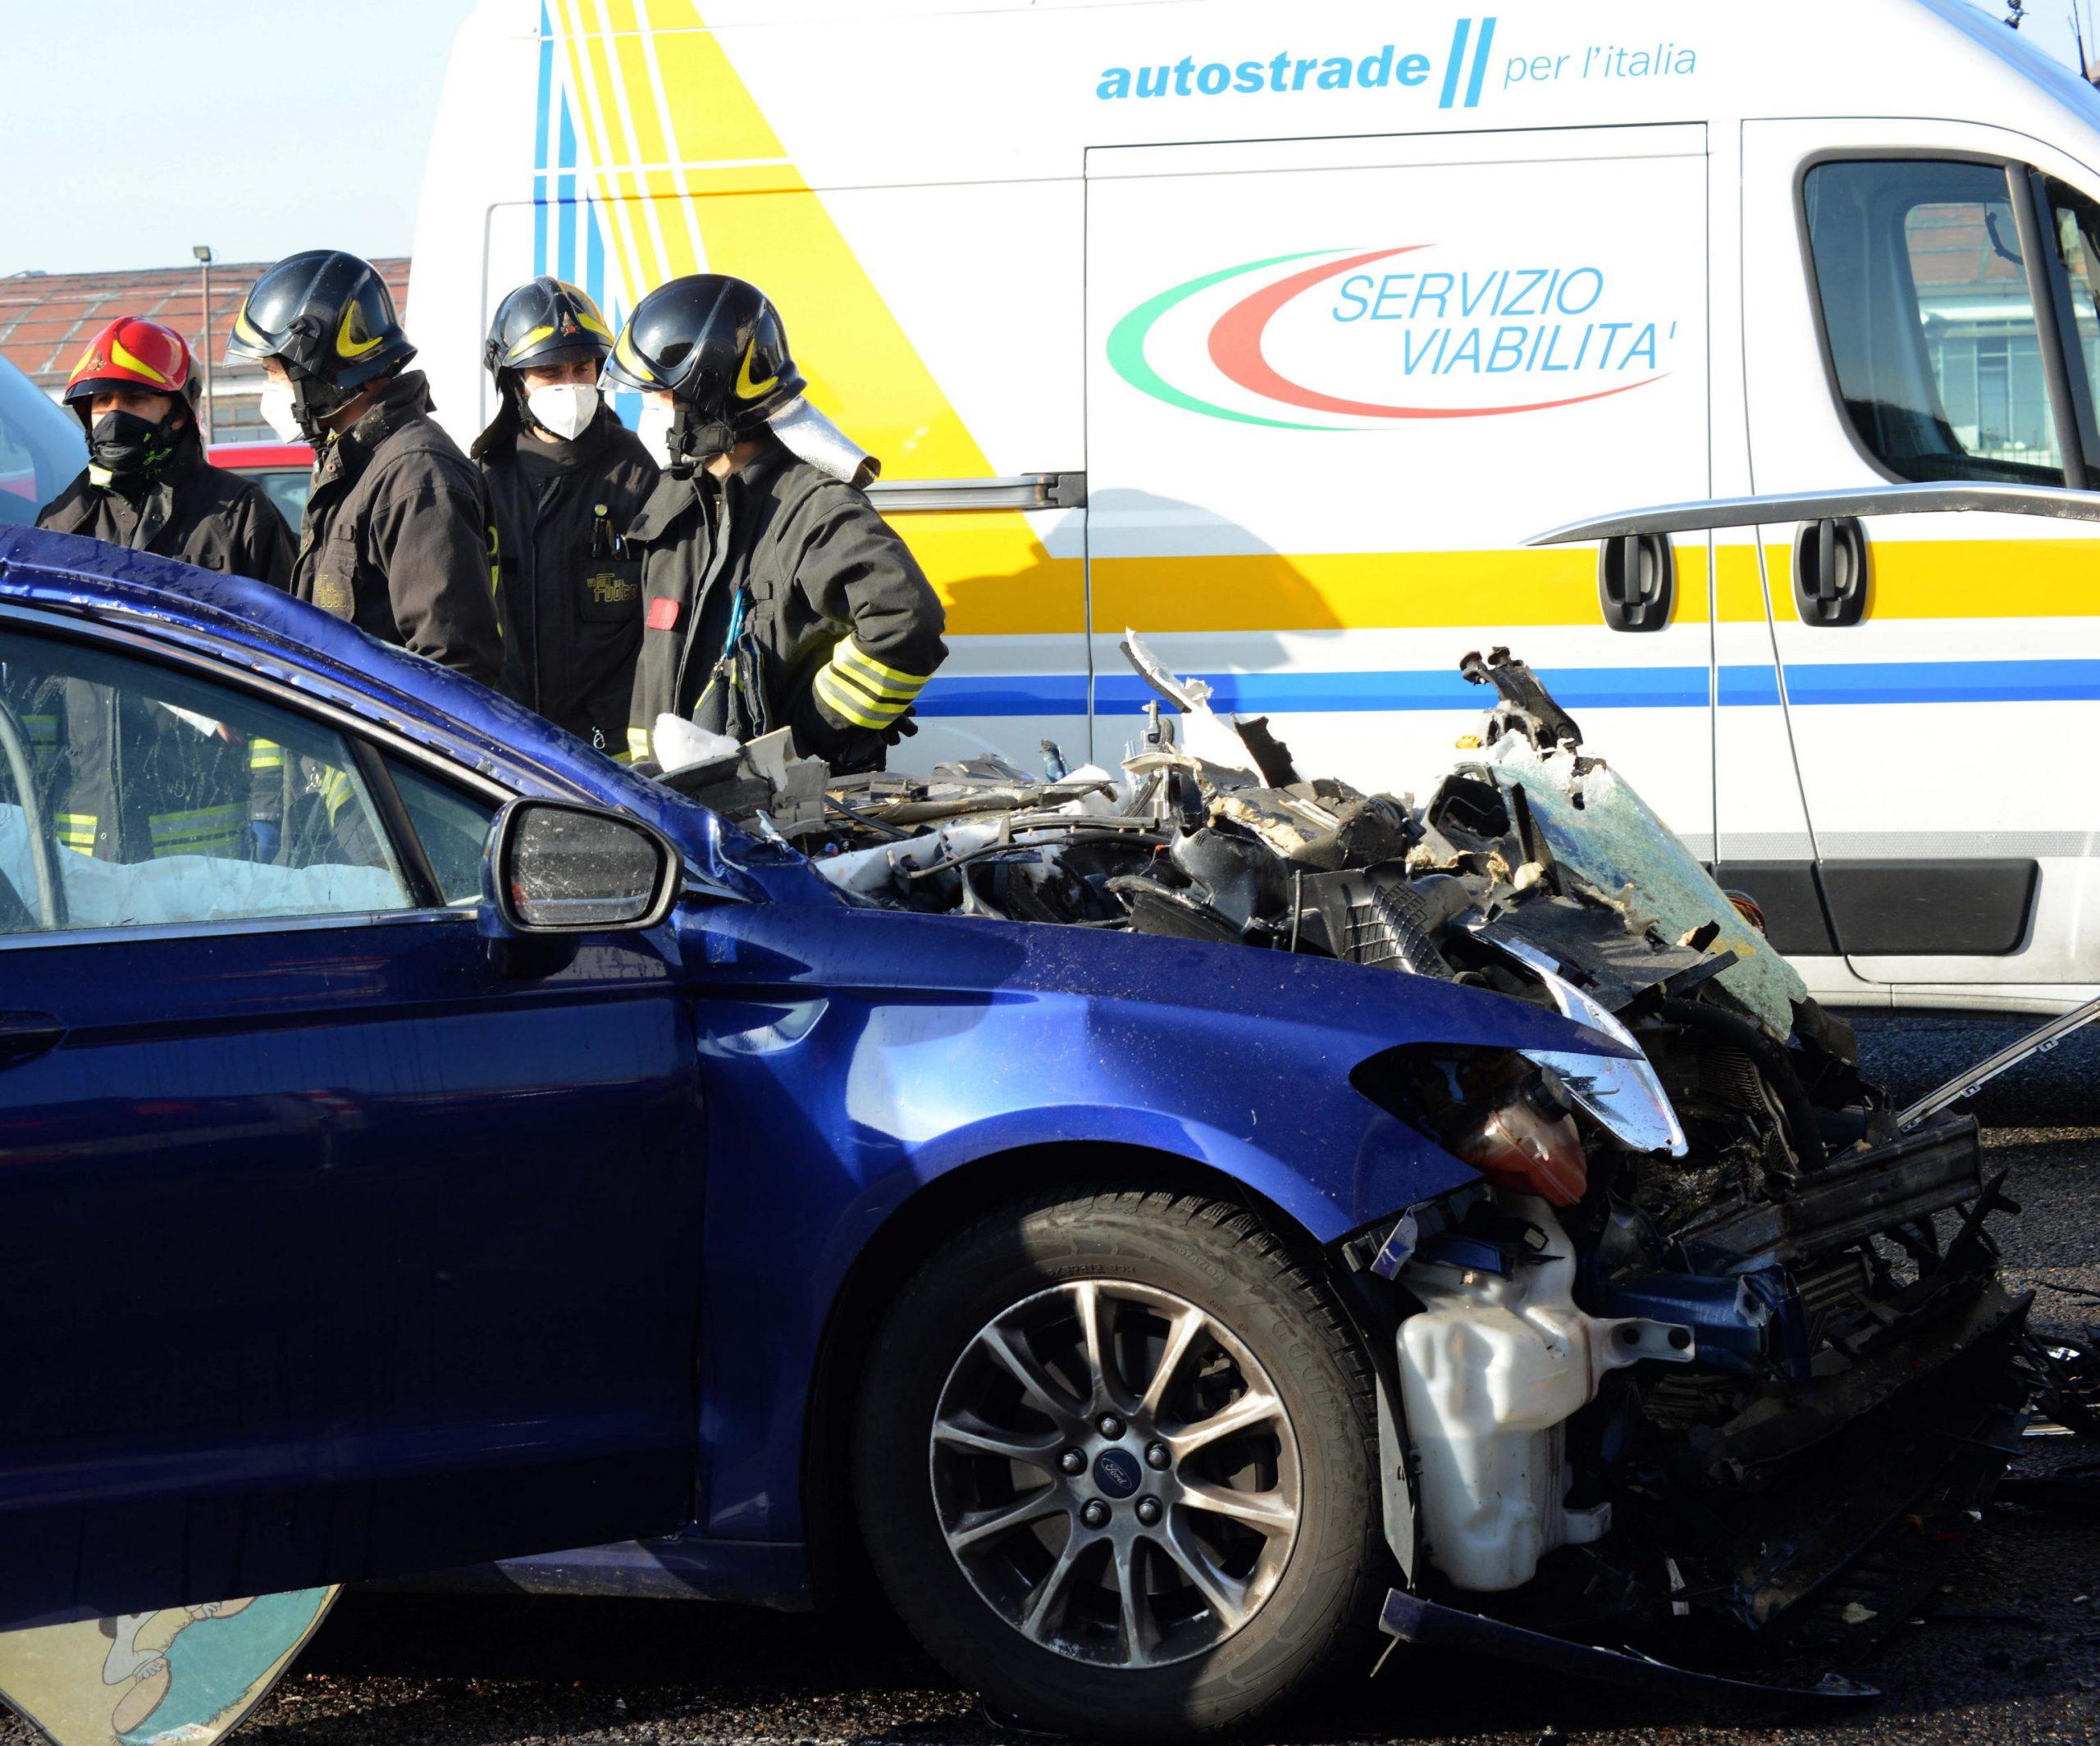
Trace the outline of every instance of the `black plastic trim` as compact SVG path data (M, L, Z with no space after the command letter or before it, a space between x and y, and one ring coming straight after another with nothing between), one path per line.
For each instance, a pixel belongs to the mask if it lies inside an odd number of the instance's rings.
M1774 950L1787 956L1838 956L1837 940L1811 860L1725 861L1714 868L1715 880L1725 889L1740 889L1756 902L1764 916L1766 937Z
M2039 882L2039 865L2031 859L1824 861L1817 870L1837 937L1847 955L1854 958L1892 956L1956 957L2006 955L2017 951L2027 940Z

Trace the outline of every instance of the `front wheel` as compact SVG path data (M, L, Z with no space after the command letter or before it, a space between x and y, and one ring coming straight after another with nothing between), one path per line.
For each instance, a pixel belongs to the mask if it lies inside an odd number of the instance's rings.
M1385 1562L1375 1486L1372 1382L1364 1359L1329 1292L1249 1212L1203 1197L1127 1190L1050 1196L987 1218L934 1255L894 1306L878 1338L862 1387L853 1448L857 1507L876 1569L907 1624L954 1675L1031 1725L1084 1735L1154 1739L1234 1726L1311 1685L1370 1637Z

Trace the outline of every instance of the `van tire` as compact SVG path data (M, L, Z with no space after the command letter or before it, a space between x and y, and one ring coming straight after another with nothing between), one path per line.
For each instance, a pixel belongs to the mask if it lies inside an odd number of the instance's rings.
M1367 1359L1329 1288L1264 1223L1244 1208L1209 1197L1119 1187L1065 1188L998 1211L958 1234L926 1260L890 1310L870 1354L854 1423L851 1463L858 1515L876 1573L911 1630L958 1680L1026 1726L1084 1737L1151 1740L1212 1734L1247 1724L1346 1666L1367 1669L1381 1589L1390 1575L1376 1491L1374 1381ZM1116 1361L1147 1384L1181 1324L1198 1328L1190 1356L1165 1382L1157 1418L1145 1415L1137 1383L1116 1384L1138 1408L1121 1440L1074 1452L1072 1423L1097 1431L1098 1418L1051 1420L992 1356L1030 1318L1058 1318L1066 1301L1102 1306ZM997 1401L1004 1388L1017 1403L1011 1411L1061 1448L1018 1462L934 1440L936 1415L975 1425L1007 1410L962 1412L959 1400ZM1052 1518L963 1552L952 1550L943 1521L966 1535L1007 1499L1032 1498L1039 1461ZM1276 1514L1258 1534L1188 1504L1184 1481L1215 1490L1223 1466ZM1195 1569L1244 1581L1225 1595L1266 1593L1235 1628L1227 1607L1206 1606L1185 1554L1195 1544L1227 1548L1215 1566L1198 1555ZM1111 1521L1085 1551L1048 1598L1033 1638L1020 1623L1081 1534L1079 1498ZM1186 1452L1218 1402L1281 1411L1244 1433ZM1075 1352L1076 1310L1028 1348ZM1175 1532L1176 1552L1136 1525L1144 1508ZM1127 1450L1171 1471L1146 1474L1109 1449ZM959 1511L958 1487L973 1501L988 1485L991 1505ZM1057 1462L1089 1463L1061 1485ZM1124 1586L1115 1585L1119 1557L1133 1560ZM1279 1528L1285 1504L1295 1504L1295 1529ZM1075 1357L1057 1375L1084 1375Z

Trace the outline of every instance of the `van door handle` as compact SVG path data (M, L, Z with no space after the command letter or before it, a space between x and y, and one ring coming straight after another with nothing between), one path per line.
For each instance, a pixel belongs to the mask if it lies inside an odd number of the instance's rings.
M55 1048L67 1035L67 1027L51 1014L37 1011L0 1011L0 1067L34 1059Z
M1602 614L1609 628L1628 632L1655 631L1664 628L1671 617L1673 593L1673 552L1666 536L1659 534L1632 534L1603 540L1599 545L1598 587Z
M1856 517L1842 517L1804 522L1797 528L1793 542L1793 584L1798 616L1803 623L1815 627L1846 627L1860 622L1867 601L1868 550L1863 527Z

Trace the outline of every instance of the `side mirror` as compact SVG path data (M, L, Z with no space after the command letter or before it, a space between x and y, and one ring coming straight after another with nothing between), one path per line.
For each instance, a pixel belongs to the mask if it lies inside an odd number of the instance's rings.
M646 930L663 922L680 890L681 858L669 841L651 827L625 815L573 803L527 798L509 802L497 816L484 854L484 890L502 927L518 934L538 936Z

